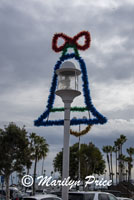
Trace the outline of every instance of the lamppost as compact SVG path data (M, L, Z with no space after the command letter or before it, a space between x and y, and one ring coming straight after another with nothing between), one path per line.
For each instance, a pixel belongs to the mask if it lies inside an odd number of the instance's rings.
M62 180L69 177L69 147L70 129L70 108L74 98L80 95L81 93L82 92L78 91L78 77L81 73L81 71L77 69L76 70L75 64L69 61L67 61L63 63L60 69L56 70L56 74L58 75L58 88L56 92L56 95L60 96L64 104L64 139L63 154L62 173ZM67 186L63 186L62 189L62 199L64 200L68 200L68 188Z

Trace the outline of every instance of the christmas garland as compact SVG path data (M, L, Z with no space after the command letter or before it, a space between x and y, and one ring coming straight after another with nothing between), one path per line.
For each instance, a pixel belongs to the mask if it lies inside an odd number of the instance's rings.
M76 107L71 107L70 111L71 109L72 112L76 112L74 111L79 112L84 112L88 110L88 108L84 107L78 107L74 106ZM59 107L61 108L53 108L49 111L52 112L60 112L64 111L64 107Z
M68 36L63 33L58 33L58 34L56 33L53 38L52 41L52 48L55 52L59 52L62 51L67 44L75 45L77 49L81 50L85 50L90 47L90 43L91 39L90 35L88 31L83 31L79 33L72 38ZM85 36L85 41L84 45L81 45L76 41L80 40L78 39L82 37ZM64 40L64 44L58 47L57 44L59 38L65 39Z
M45 112L36 120L34 122L35 126L47 126L60 125L64 125L64 120L50 120L42 121L45 119L49 116L49 113L53 106L55 98L55 94L57 83L57 75L55 72L56 70L60 68L61 64L66 60L74 58L75 59L78 61L81 69L82 74L83 86L82 84L83 90L83 92L85 103L88 109L95 117L95 118L87 120L88 119L73 119L70 121L70 125L88 124L92 125L93 124L103 124L107 122L107 119L96 110L92 103L90 95L90 91L88 87L89 86L87 73L85 64L83 59L82 58L77 56L73 53L69 54L67 54L61 57L57 62L54 68L54 73L51 85L50 92L46 108L47 108Z
M84 100L86 106L86 110L90 111L94 117L95 118L89 119L80 119L82 118L76 119L71 119L70 121L70 125L74 125L85 124L89 125L98 124L103 124L107 122L107 121L106 117L105 117L96 110L92 103L90 95L89 85L87 71L86 66L84 61L79 55L77 49L84 50L90 46L90 35L87 31L83 31L78 34L72 38L69 37L64 34L60 33L61 34L55 34L53 38L52 47L54 51L58 52L62 50L64 51L54 67L54 72L51 85L50 92L48 98L46 109L43 113L38 119L34 121L34 125L37 126L49 126L58 125L56 126L64 125L64 121L63 119L55 120L48 120L48 119L50 112L57 112L54 110L58 108L53 108L53 106L55 98L55 93L57 85L57 77L56 70L60 68L63 62L70 59L75 59L79 64L81 70L82 76L83 86L82 84ZM85 43L83 46L78 44L77 41L81 36L85 36ZM64 45L57 47L57 42L59 37L62 37L65 41ZM70 47L74 48L75 53L67 54L67 49ZM79 110L79 106L75 108ZM62 108L61 111L63 111Z
M70 48L73 48L75 53L75 55L80 56L78 51L76 47L76 45L70 44L66 44L62 52L62 56L63 56L68 52L66 51Z
M72 131L74 130L70 129L70 134L73 135L77 137L84 135L90 131L92 126L90 125L89 125L83 130L78 132L76 131Z

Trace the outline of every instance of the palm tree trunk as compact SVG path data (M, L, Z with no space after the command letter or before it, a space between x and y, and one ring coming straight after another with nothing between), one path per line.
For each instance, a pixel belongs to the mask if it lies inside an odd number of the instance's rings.
M31 169L27 168L27 175L29 175L29 170Z
M10 195L9 184L9 177L11 176L7 175L5 176L6 188L6 200L9 200L10 199Z
M111 172L112 184L113 182L113 169L112 156L112 151L110 154L111 166Z
M107 155L107 160L109 172L109 177L111 180L111 173L110 166L110 162L108 152Z
M33 195L35 195L35 185L36 175L37 161L37 156L35 157L34 170L33 183Z
M29 172L30 168L28 166L27 168L27 175L29 175ZM25 194L27 190L27 187L25 187Z
M43 156L42 165L42 174L40 175L43 175L44 169L44 158Z
M131 168L130 170L130 165L129 163L128 170L128 182L130 182L130 178L131 180L130 176L131 178L131 170L130 172Z
M117 150L116 152L116 186L117 184Z
M122 182L122 160L119 158L118 164L119 172L119 182ZM119 157L122 155L122 146L121 144L119 151Z
M131 171L132 167L131 166L131 162L129 160L128 164L128 182L130 182L131 178ZM131 159L130 160L132 160L132 157L130 156Z

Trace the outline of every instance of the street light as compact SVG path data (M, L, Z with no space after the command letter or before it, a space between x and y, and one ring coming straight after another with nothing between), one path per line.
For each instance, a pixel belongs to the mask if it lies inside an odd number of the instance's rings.
M56 92L56 95L60 96L64 104L64 111L65 109L64 116L64 138L63 155L62 174L62 178L64 181L64 179L69 177L69 147L70 129L70 109L71 103L72 103L74 98L80 95L81 93L82 92L78 91L78 77L81 73L81 71L77 69L76 68L73 62L69 61L67 61L63 63L60 69L56 70L56 74L58 75L58 88ZM64 200L68 200L68 188L67 186L63 186L62 189L62 199Z

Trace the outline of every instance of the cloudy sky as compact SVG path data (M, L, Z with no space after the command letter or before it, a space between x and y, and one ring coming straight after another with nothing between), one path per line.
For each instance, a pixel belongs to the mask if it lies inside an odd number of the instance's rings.
M132 0L79 0L44 0L1 0L0 3L0 127L2 128L10 122L14 122L22 127L24 124L29 132L35 132L45 137L50 146L50 151L45 163L45 168L48 174L53 170L52 161L57 152L61 150L63 143L63 127L34 127L33 122L45 109L53 72L54 66L61 53L55 53L51 48L51 43L54 33L62 32L70 36L73 36L84 29L91 33L91 47L85 51L80 53L86 62L91 91L92 101L97 110L108 118L108 123L102 126L98 125L94 126L90 132L85 136L81 137L81 142L87 143L91 141L96 145L102 148L103 145L113 144L114 140L122 134L126 135L128 139L124 147L133 146L134 136L134 94L133 90L134 86L134 38L133 40L134 28L133 22L134 16L134 1ZM83 95L74 101L74 105L83 105ZM62 101L57 97L54 105L63 106ZM70 136L70 144L77 142L77 138ZM51 117L61 118L62 113ZM40 172L40 165L37 170ZM78 126L73 128L77 130Z

